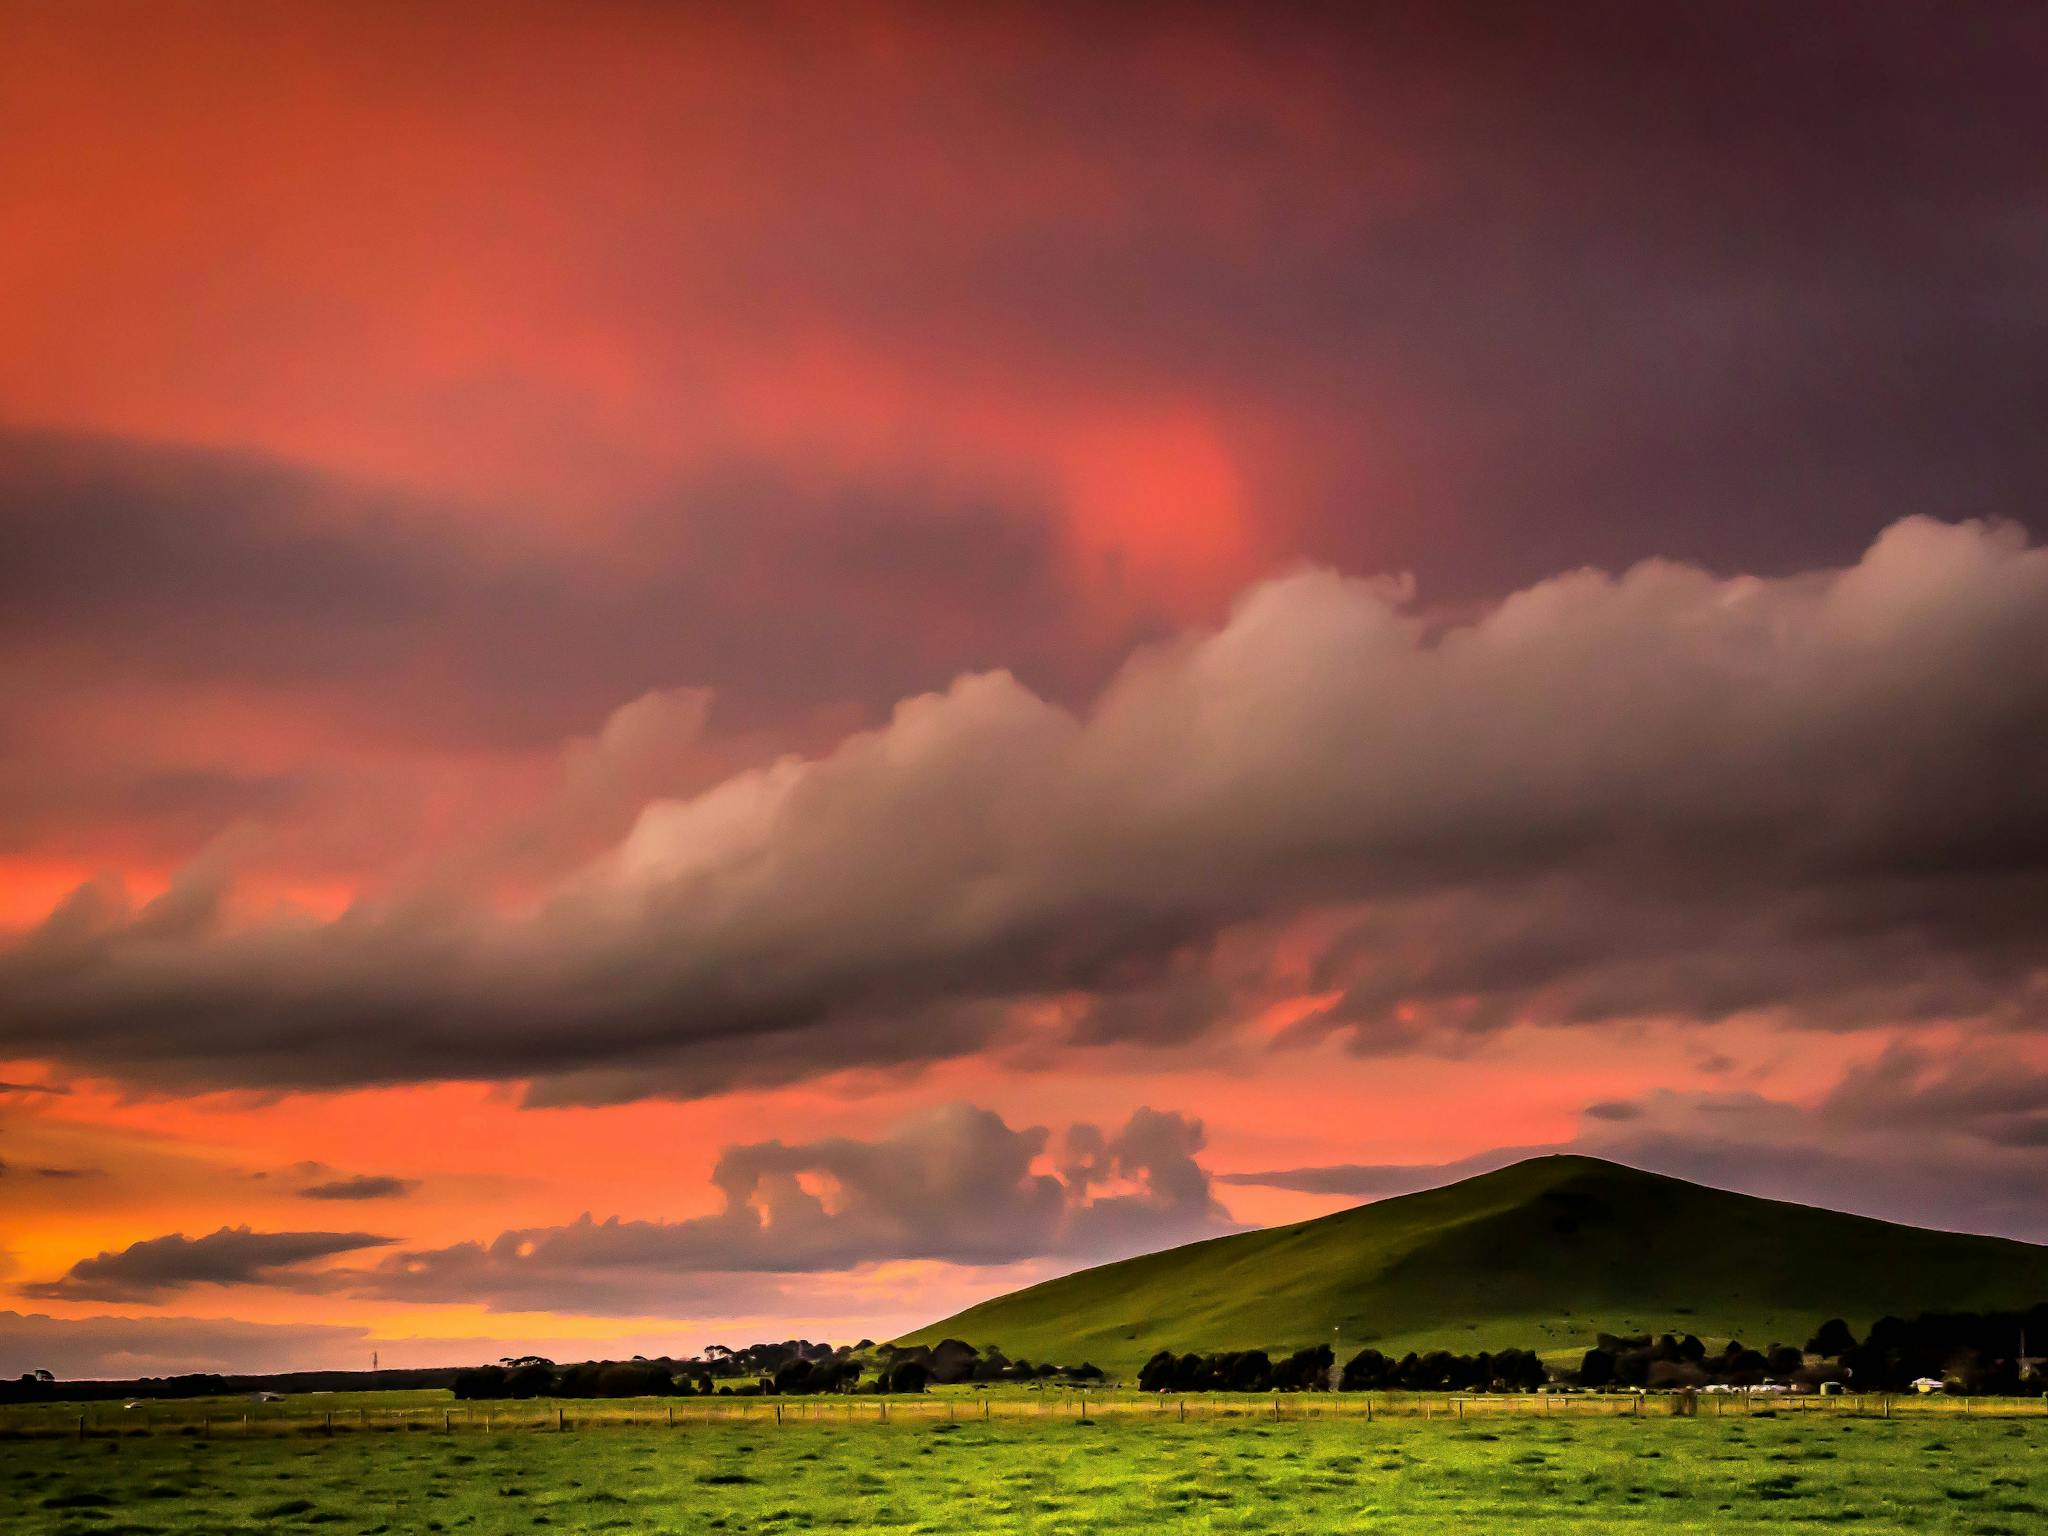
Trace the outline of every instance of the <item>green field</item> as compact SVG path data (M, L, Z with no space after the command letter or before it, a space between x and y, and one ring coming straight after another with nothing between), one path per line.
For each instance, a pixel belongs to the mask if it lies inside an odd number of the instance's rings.
M1892 1420L1823 1407L1682 1419L1591 1398L1547 1414L1531 1399L1474 1400L1462 1422L1444 1400L1384 1401L1370 1423L1351 1400L1304 1398L1281 1405L1239 1398L1220 1418L1126 1395L1082 1418L1077 1398L1042 1406L1007 1397L987 1422L962 1398L899 1403L885 1424L878 1403L818 1404L775 1427L771 1404L753 1403L749 1414L665 1427L660 1404L566 1404L572 1431L470 1427L439 1433L440 1406L414 1403L415 1429L320 1433L313 1422L326 1409L290 1403L246 1431L224 1427L239 1405L218 1403L206 1438L167 1421L83 1440L31 1436L20 1418L0 1425L0 1529L23 1536L182 1536L186 1533L519 1533L840 1531L1099 1533L1186 1530L1232 1532L1773 1531L1820 1522L1862 1530L2027 1536L2048 1527L2048 1417L2040 1403L1904 1404Z
M1385 1352L1533 1348L1556 1360L1589 1347L1596 1333L1691 1332L1711 1341L1800 1345L1826 1317L1843 1317L1861 1334L1879 1315L2024 1308L2048 1298L2048 1248L2008 1240L1930 1231L1703 1187L1585 1157L1538 1158L1432 1191L1368 1204L1316 1220L1221 1238L1083 1271L992 1300L910 1334L901 1343L934 1343L948 1336L1034 1360L1090 1361L1127 1378L1155 1350L1291 1349L1339 1339L1340 1356L1368 1344Z

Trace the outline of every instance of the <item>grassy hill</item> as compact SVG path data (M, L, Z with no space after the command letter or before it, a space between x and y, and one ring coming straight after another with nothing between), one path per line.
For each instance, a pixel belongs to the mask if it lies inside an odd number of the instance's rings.
M985 1302L904 1337L905 1344L955 1337L1035 1360L1090 1361L1127 1374L1157 1349L1294 1348L1329 1340L1336 1326L1345 1355L1366 1343L1392 1354L1438 1347L1464 1352L1518 1346L1559 1354L1588 1346L1596 1333L1693 1332L1714 1343L1735 1336L1754 1346L1803 1343L1820 1320L1841 1315L1860 1331L1882 1314L2023 1307L2048 1298L2048 1248L2003 1239L1938 1232L1722 1191L1581 1156L1537 1158L1435 1190L1381 1201L1297 1224L1214 1239L1075 1273Z

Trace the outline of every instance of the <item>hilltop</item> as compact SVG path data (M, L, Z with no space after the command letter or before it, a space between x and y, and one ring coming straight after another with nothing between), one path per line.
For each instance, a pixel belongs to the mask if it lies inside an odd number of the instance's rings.
M1596 1333L1691 1332L1711 1340L1802 1343L1823 1319L1839 1315L1860 1331L1881 1315L2025 1307L2048 1299L2048 1248L1999 1238L1933 1231L1721 1190L1581 1156L1546 1156L1421 1193L1379 1201L1301 1223L1218 1238L1096 1267L997 1297L903 1337L907 1345L954 1337L1032 1359L1085 1359L1127 1374L1156 1350L1291 1349L1330 1340L1336 1327L1342 1356L1368 1344L1383 1351L1533 1348L1558 1357L1590 1345Z

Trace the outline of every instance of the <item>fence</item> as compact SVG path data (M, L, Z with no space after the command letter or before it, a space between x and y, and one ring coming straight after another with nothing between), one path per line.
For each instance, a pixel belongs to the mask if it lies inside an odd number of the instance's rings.
M1269 1394L1147 1394L1112 1390L1037 1394L941 1393L915 1396L827 1396L792 1398L452 1401L385 1406L327 1406L317 1394L271 1404L227 1399L0 1406L0 1436L15 1438L114 1438L167 1435L213 1438L258 1435L553 1432L560 1433L628 1428L681 1430L710 1425L766 1426L1025 1422L1057 1417L1128 1422L1266 1422L1416 1420L1447 1425L1510 1418L1606 1419L1660 1416L1805 1416L1869 1418L1944 1416L2016 1417L2048 1414L2048 1399L1848 1395L1632 1393L1439 1394L1419 1393Z

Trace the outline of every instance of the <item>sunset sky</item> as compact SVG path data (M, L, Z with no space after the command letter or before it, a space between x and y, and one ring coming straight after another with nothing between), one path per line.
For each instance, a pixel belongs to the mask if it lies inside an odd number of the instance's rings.
M885 1338L986 1295L1102 1258L1325 1211L1556 1148L1905 1221L2048 1239L2048 151L2048 10L2025 4L1367 6L82 3L0 6L0 1371L90 1375L687 1351L759 1338Z

